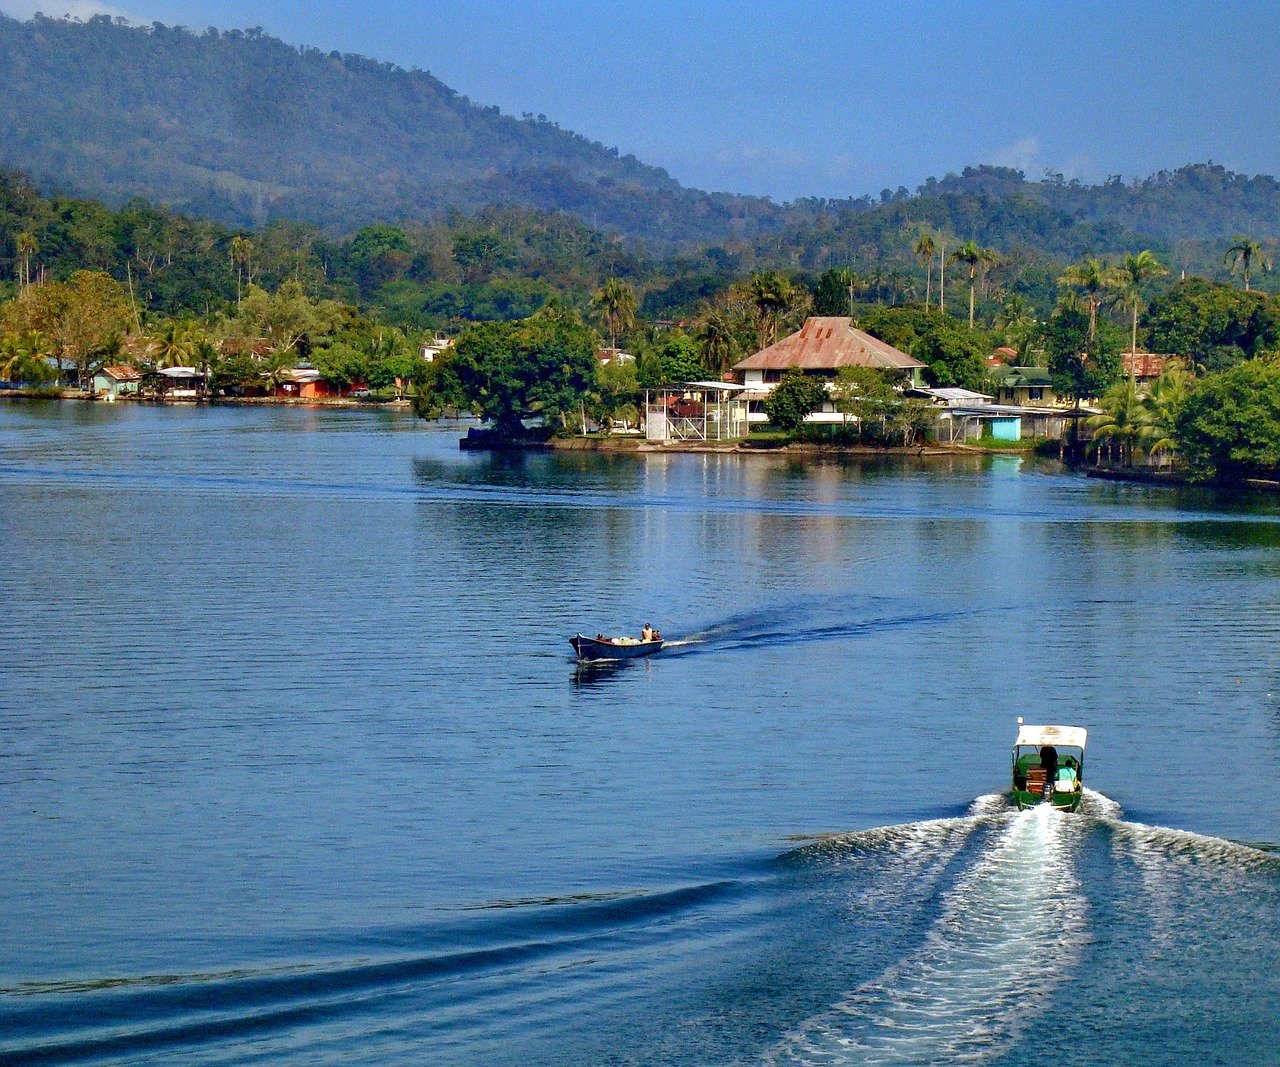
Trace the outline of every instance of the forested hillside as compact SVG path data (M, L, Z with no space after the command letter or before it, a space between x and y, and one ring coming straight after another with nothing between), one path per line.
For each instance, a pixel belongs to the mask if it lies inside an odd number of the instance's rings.
M1177 267L1207 272L1220 265L1222 239L1241 232L1265 242L1280 235L1280 184L1266 176L1246 177L1203 163L1127 184L1114 179L1096 187L987 165L871 197L773 204L770 200L686 189L665 172L532 115L517 119L463 98L431 75L356 56L290 46L253 30L197 33L159 25L140 29L101 16L82 22L40 18L22 23L0 15L0 62L8 75L0 106L0 162L29 174L43 191L97 198L118 205L136 196L232 226L253 228L274 220L308 221L338 235L371 223L432 222L457 209L471 215L486 207L517 206L570 213L588 226L643 242L653 252L722 245L720 265L731 272L766 264L801 269L909 261L910 234L922 225L958 241L975 240L1026 264L1157 248Z
M0 103L0 162L28 172L43 188L120 202L138 195L239 226L287 217L337 227L500 204L572 209L581 219L638 237L664 240L673 232L693 240L718 238L775 224L780 209L765 200L704 194L684 189L664 172L535 117L516 119L472 103L429 75L356 56L294 48L253 30L193 33L177 27L132 28L101 15L85 23L41 18L22 23L0 15L0 65L6 72L6 91Z

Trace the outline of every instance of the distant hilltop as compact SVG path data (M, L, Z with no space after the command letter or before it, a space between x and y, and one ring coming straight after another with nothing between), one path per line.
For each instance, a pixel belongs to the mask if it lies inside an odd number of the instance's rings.
M1093 187L1052 177L1033 181L1008 168L979 167L925 183L913 194L904 188L845 201L802 200L782 206L764 198L687 189L664 171L537 117L516 118L469 101L429 74L349 54L294 47L255 30L194 33L179 27L134 27L101 15L85 22L39 17L23 23L0 15L0 58L7 80L0 102L0 163L27 172L44 190L95 197L117 205L137 196L239 227L288 218L347 232L367 223L427 218L496 204L566 211L593 227L639 241L658 251L696 245L771 243L810 261L826 240L880 242L885 230L926 224L1003 247L1016 243L1055 256L1220 239L1238 231L1263 239L1280 236L1280 186L1272 177L1236 175L1214 164L1197 164L1127 184L1115 179Z

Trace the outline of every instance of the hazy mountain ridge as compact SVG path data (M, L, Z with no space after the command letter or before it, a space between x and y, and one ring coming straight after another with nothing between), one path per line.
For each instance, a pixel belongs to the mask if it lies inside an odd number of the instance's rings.
M1271 176L1245 177L1211 164L1193 165L1128 184L1113 179L1096 187L1057 179L1030 181L1008 168L979 167L925 182L917 191L837 200L802 199L783 206L766 199L687 189L664 171L543 120L511 117L469 101L429 74L362 57L289 46L256 30L194 32L160 25L139 29L100 16L84 23L41 18L22 23L0 15L0 59L10 76L0 104L0 163L28 172L43 189L122 203L136 195L235 226L253 226L275 219L300 219L347 233L363 224L438 216L454 208L469 213L489 205L519 205L571 213L592 227L643 241L654 249L723 244L733 253L811 268L906 254L908 230L926 225L991 245L1061 259L1152 246L1205 262L1216 242L1238 231L1265 239L1280 236L1280 185Z
M300 218L346 229L373 221L509 202L573 210L587 221L643 238L662 239L675 228L695 239L721 237L781 217L779 208L760 198L714 196L683 188L665 172L545 121L514 118L472 103L430 75L357 56L294 48L255 31L195 32L161 26L133 28L100 16L85 23L40 18L25 23L0 16L0 62L10 74L9 89L0 105L0 162L21 169L46 188L119 203L138 195L234 224L251 225L275 218Z

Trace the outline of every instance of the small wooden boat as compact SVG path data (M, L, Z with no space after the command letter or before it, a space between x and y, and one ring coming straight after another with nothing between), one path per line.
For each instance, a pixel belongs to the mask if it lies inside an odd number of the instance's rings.
M593 638L578 634L569 640L579 661L617 660L638 658L651 655L661 650L663 643L662 639L648 640L626 637L606 637L602 635Z
M1017 736L1013 750L1011 798L1020 810L1041 803L1048 803L1058 810L1076 813L1083 797L1083 766L1087 732L1083 727L1051 725L1047 726L1026 725L1019 717Z

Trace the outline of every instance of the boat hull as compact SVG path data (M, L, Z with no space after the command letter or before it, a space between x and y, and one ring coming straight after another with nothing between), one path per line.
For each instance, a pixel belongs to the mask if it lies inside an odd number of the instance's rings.
M634 659L652 655L661 650L664 644L661 640L620 645L606 640L602 641L579 634L569 640L578 659L582 661L598 661Z
M1078 791L1070 793L1054 793L1052 800L1046 800L1040 793L1014 788L1010 793L1011 800L1019 810L1045 803L1049 803L1053 808L1066 812L1074 812L1078 811L1082 798L1082 793Z

